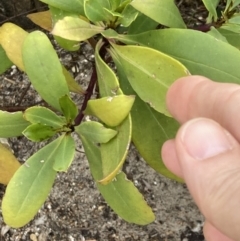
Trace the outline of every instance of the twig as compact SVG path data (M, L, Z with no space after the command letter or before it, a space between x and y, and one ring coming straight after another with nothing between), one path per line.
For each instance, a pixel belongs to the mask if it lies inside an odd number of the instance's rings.
M94 88L97 80L97 76L96 67L94 64L93 68L93 72L87 89L86 92L83 104L82 105L78 115L75 120L75 126L79 125L81 122L84 116L83 112L85 109L87 105L88 100L90 99L93 93Z

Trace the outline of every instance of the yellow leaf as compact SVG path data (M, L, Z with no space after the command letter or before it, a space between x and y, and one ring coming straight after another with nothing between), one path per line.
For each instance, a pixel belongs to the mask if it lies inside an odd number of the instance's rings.
M28 18L37 25L44 29L48 31L51 31L52 29L52 20L51 15L49 10L47 11L46 11L34 13L27 15Z
M4 144L0 143L0 183L7 185L10 180L16 171L20 166L20 164L16 158L8 148Z
M14 24L10 23L4 23L0 28L0 42L8 57L17 67L24 71L24 65L22 59L22 45L25 39L28 34L26 31Z

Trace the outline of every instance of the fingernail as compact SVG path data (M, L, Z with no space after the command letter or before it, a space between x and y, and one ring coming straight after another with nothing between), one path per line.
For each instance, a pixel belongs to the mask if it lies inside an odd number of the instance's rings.
M181 139L188 153L192 157L197 160L203 160L220 154L228 151L233 148L229 135L220 125L213 121L204 118L200 118L191 121L182 129Z

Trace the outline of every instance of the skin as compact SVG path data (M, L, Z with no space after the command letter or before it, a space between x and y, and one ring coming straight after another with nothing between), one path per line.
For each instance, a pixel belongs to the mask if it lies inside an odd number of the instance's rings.
M205 239L208 241L240 241L240 137L240 86L236 84L217 83L201 76L189 76L177 80L170 88L167 94L167 107L174 118L178 120L181 126L174 140L169 140L163 145L161 153L165 165L174 173L185 180L189 190L200 210L205 217L204 232Z

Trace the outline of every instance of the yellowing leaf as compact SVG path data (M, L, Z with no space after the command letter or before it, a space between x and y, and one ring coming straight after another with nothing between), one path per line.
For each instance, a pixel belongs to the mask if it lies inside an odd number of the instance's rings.
M112 139L108 142L103 144L102 143L100 147L102 163L103 178L100 180L98 180L99 183L105 185L111 182L121 170L126 158L130 144L132 135L132 124L131 117L129 114L128 117L119 125L115 128L118 132L118 134Z
M37 25L44 29L48 31L51 31L52 29L52 21L50 11L48 11L50 10L46 11L34 13L27 15L28 18Z
M14 24L10 23L4 23L0 28L0 43L5 51L9 59L19 68L24 71L24 66L22 58L22 45L24 41L28 34L26 31Z
M109 126L113 127L118 125L126 118L130 111L134 101L135 96L131 96L119 95L118 96L108 97L104 97L99 99L93 100L89 100L87 106L87 107L84 112L84 114L94 116L98 118L104 123Z
M46 199L52 187L54 180L56 176L57 172L52 168L55 160L55 156L59 150L59 146L61 142L61 137L52 142L41 149L29 158L17 171L9 183L6 190L5 195L2 201L2 212L5 223L10 226L16 228L21 227L27 224L35 215Z
M171 84L177 79L184 76L188 75L190 73L188 71L181 63L167 55L151 48L139 46L125 46L113 45L114 49L115 50L127 77L132 87L141 99L147 103L153 108L159 112L169 116L170 115L167 109L165 100L167 91Z
M4 144L0 143L0 183L7 185L10 180L16 171L20 166L20 164L16 158L13 154L10 149L7 148Z
M88 39L95 35L104 31L104 28L93 25L79 18L73 17L66 17L58 21L55 25L52 32L53 35L56 35L66 39L79 41L83 41Z

